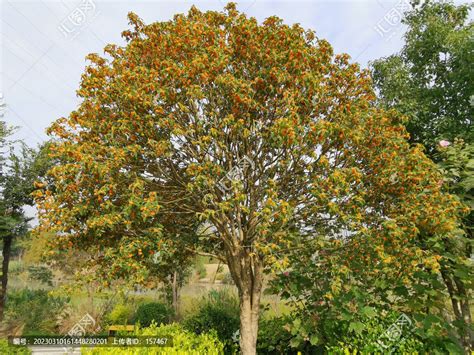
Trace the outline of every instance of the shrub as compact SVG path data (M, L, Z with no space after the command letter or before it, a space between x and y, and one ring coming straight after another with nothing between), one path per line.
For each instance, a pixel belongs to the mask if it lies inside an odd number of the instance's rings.
M163 303L155 302L151 302L149 303L145 303L139 306L137 310L135 315L134 322L139 322L141 326L147 327L151 325L154 320L158 324L165 324L169 323L174 316L174 311L170 307Z
M316 353L339 354L363 354L384 353L394 349L398 353L436 353L436 348L445 349L441 346L435 344L428 340L422 341L414 334L407 331L398 341L394 341L391 348L385 349L379 346L378 341L383 340L382 335L393 323L396 319L396 312L386 318L373 317L365 320L360 329L355 327L351 327L350 322L332 319L320 319L316 328L307 329L306 325L293 316L286 316L260 320L257 347L258 354L271 354L278 353L282 354L299 352L312 354ZM452 346L448 348L457 354L456 349ZM357 328L357 332L352 329Z
M7 308L5 315L6 323L15 324L24 324L23 335L43 333L58 333L58 326L56 319L69 301L69 298L50 296L46 290L34 290L24 289L19 291L10 292L8 296Z
M154 348L146 347L141 348L137 347L119 348L104 348L84 349L81 353L91 355L113 355L117 354L130 355L145 355L163 353L172 355L177 354L222 354L224 351L224 345L219 340L214 330L208 333L195 334L185 329L180 325L176 323L158 326L154 323L148 327L137 329L134 335L141 336L154 336L164 338L171 338L172 346L160 348Z
M53 286L53 274L51 270L51 269L46 266L41 265L37 266L33 265L28 267L28 270L30 279L34 280L39 281L49 286Z
M412 326L407 326L403 328L399 338L392 340L386 336L388 330L392 328L401 315L397 312L390 312L384 317L377 315L365 320L360 323L360 328L355 326L351 322L332 319L328 320L322 319L320 324L321 334L325 333L325 348L328 353L339 354L347 354L346 349L351 353L377 353L384 352L409 353L462 353L462 349L448 339L434 336L424 336L422 331L416 328L414 324L414 316L407 317L413 321ZM378 344L382 343L383 347Z
M214 329L218 337L226 346L226 350L230 350L233 346L232 338L239 329L240 322L239 313L239 304L237 298L227 290L215 291L217 290L211 290L208 295L203 297L198 306L197 312L184 320L184 327L198 334L206 333Z
M276 317L268 319L264 318L260 320L259 325L257 347L257 353L262 354L273 354L277 353L281 354L286 353L290 350L290 342L293 336L286 328L286 325L291 322L288 316L284 317ZM296 349L292 349L293 352Z
M112 324L119 324L124 325L129 323L132 319L134 310L133 310L132 306L119 303L115 305L111 312L107 315L107 321Z
M7 340L3 339L0 339L0 354L15 355L26 355L31 354L31 352L27 347L19 346L11 346L9 345Z

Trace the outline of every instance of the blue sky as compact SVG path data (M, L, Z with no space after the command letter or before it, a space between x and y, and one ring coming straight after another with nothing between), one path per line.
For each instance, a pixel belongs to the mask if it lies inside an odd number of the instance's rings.
M28 1L1 0L0 15L1 24L0 43L1 48L0 71L0 92L6 105L4 119L10 124L21 127L16 136L33 146L47 139L45 129L57 118L68 115L80 103L75 94L85 63L84 57L89 53L101 53L107 43L123 44L120 33L128 27L126 15L130 11L137 13L146 23L171 19L175 13L186 13L193 4L201 10L221 10L227 1L222 0L202 1L173 1L169 0L141 1L128 0L118 1L95 0L55 1L44 0ZM303 27L315 30L318 37L328 39L337 53L344 52L350 54L353 60L366 67L369 61L397 52L401 48L404 28L400 23L398 14L406 5L406 0L391 1L377 0L311 1L285 1L248 0L237 2L240 10L260 21L271 15L279 15L287 24L300 23Z

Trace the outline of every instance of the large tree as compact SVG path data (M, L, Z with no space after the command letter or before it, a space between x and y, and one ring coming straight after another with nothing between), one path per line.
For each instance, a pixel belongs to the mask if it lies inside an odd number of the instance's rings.
M179 243L183 249L213 255L227 264L239 292L241 325L240 343L243 354L255 354L264 269L270 265L286 266L287 260L278 254L296 232L310 241L323 225L332 236L349 229L353 231L382 228L377 221L402 214L400 221L431 224L429 216L436 208L422 210L415 197L424 190L431 191L448 216L457 210L448 196L439 195L434 168L418 148L410 148L396 112L379 110L373 107L375 97L368 74L349 62L348 55L335 55L329 43L297 25L289 26L274 16L261 23L240 13L230 3L224 13L211 11L203 13L193 7L187 15L176 15L173 20L145 25L134 13L128 16L134 29L123 32L127 46L107 45L105 58L92 53L78 93L83 100L78 109L53 124L49 131L55 139L53 151L61 163L49 172L54 181L54 191L47 188L38 192L42 228L58 233L51 250L59 254L70 248L86 249L91 256L88 265L99 271L101 263L108 265L107 274L124 276L143 269L139 266L154 251ZM415 204L412 209L400 208L396 201ZM170 217L176 229L169 231Z

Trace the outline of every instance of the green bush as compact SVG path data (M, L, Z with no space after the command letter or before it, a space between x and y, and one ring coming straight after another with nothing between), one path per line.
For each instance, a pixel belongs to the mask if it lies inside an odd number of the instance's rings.
M111 324L116 324L125 325L129 323L132 319L134 311L132 306L119 303L115 305L111 312L107 315L107 321Z
M333 354L346 354L346 348L351 354L355 351L358 353L383 353L387 352L406 353L432 353L436 354L447 353L461 354L463 350L446 338L428 337L422 335L423 333L416 329L414 325L414 317L409 315L408 319L412 319L413 324L402 329L401 337L390 342L385 333L395 325L400 316L399 312L390 312L385 317L375 316L366 319L355 326L350 322L332 319L328 320L321 319L320 328L326 335L324 345L327 352ZM328 334L333 334L333 336L328 336ZM383 347L378 344L382 343Z
M46 267L48 266L39 265L37 266L33 265L28 267L29 277L32 281L33 280L39 281L49 286L53 286L53 274L50 268Z
M174 316L174 311L170 307L163 303L155 302L151 302L149 303L145 303L139 306L137 310L134 319L134 323L139 322L141 326L147 327L151 325L154 320L158 324L166 324L170 322Z
M198 335L186 330L180 325L176 323L158 326L154 323L146 328L142 328L135 331L135 336L154 336L164 338L171 338L172 346L162 347L157 347L137 348L133 347L123 348L97 348L91 349L89 348L83 349L82 353L89 355L113 355L117 354L126 355L140 355L163 354L171 355L180 354L222 354L224 351L224 345L219 340L215 332L203 333Z
M31 351L26 347L15 346L11 346L9 345L7 340L3 339L0 339L0 354L11 355L26 355L31 354Z
M287 353L290 349L289 345L293 335L286 329L286 325L292 321L287 315L286 317L277 317L266 319L264 318L260 320L259 325L257 347L257 353L262 354L273 354L277 353L282 354Z
M5 317L5 324L15 324L19 325L24 324L23 333L25 335L42 334L49 333L53 334L58 332L58 326L56 319L69 301L69 298L57 297L49 295L47 291L43 290L36 290L22 289L24 290L14 291L9 293Z
M236 297L227 290L217 291L213 290L199 302L196 313L185 318L184 323L184 327L198 334L206 333L212 330L215 330L220 341L225 344L226 350L230 350L233 346L233 342L232 338L239 329L240 324L239 309L239 303Z

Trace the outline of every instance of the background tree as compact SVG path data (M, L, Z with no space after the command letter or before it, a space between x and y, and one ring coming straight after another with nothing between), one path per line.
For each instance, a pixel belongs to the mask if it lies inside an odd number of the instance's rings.
M166 300L173 308L175 314L177 315L179 311L178 309L180 296L180 290L188 279L191 274L195 254L190 250L185 249L190 247L185 241L183 244L183 236L166 228L165 225L164 232L169 240L166 244L161 246L154 251L150 259L145 267L149 270L149 274L147 287L160 283L164 285L164 295Z
M21 236L25 235L28 229L28 222L31 218L27 217L24 210L24 205L33 205L33 197L31 194L34 189L34 182L39 176L44 175L48 168L47 163L48 159L46 153L42 150L36 151L27 147L20 142L16 142L9 139L9 137L13 132L15 128L8 128L5 122L0 121L1 167L2 169L0 177L0 235L3 241L2 255L3 253L0 297L0 320L3 316L7 291L9 263L12 251L12 245L15 238ZM17 147L17 152L15 152L15 144Z
M456 195L463 204L467 206L468 212L462 217L462 235L444 247L439 253L445 257L441 270L442 276L446 284L451 300L452 308L459 327L464 335L466 346L474 346L474 332L472 328L471 305L474 275L473 274L473 262L472 243L474 239L473 229L474 223L474 147L473 143L467 143L455 137L454 142L444 147L440 146L436 156L440 169L443 174L443 190Z
M474 115L474 106L469 103L474 94L474 56L473 25L469 15L473 5L466 4L457 6L449 2L423 1L421 5L417 5L405 15L403 22L408 28L405 38L405 45L399 53L374 61L371 65L373 79L379 95L378 101L386 107L395 108L408 118L406 125L412 143L419 143L424 145L431 156L435 153L438 142L443 139L451 141L455 138L461 138L468 142L473 141L472 119Z
M3 245L2 248L2 272L0 296L0 320L3 319L4 310L6 295L6 291L8 280L8 274L9 258L11 249L12 239L10 235L15 223L15 219L11 217L8 207L3 198L0 202L0 233ZM0 177L3 186L4 174L6 174L6 168L7 158L11 148L12 144L8 137L13 133L13 128L8 127L5 121L0 121L0 167ZM3 196L4 187L0 186L0 191Z
M379 110L373 107L375 97L368 74L349 62L347 55L335 55L329 44L297 25L286 26L281 19L270 17L261 24L236 11L234 4L229 4L224 13L211 11L203 13L193 7L187 15L176 15L173 20L146 25L134 14L128 15L134 30L124 31L127 46L107 45L105 58L92 54L78 93L83 100L78 110L52 124L49 131L55 139L54 156L61 162L49 172L54 181L54 191L47 188L37 193L41 217L41 228L57 233L50 250L60 255L70 249L86 250L91 257L87 264L100 275L100 264L107 263L109 276L137 274L136 282L147 278L143 262L155 250L182 243L190 250L212 255L226 263L239 292L240 306L240 346L244 354L255 354L260 302L265 268L272 266L288 267L288 260L280 253L290 245L294 233L307 241L313 241L323 229L331 238L348 230L362 236L382 237L395 228L393 243L400 244L417 235L417 228L433 229L435 223L445 233L455 227L451 220L459 208L449 195L440 195L437 172L420 150L408 146L404 129L396 112ZM426 190L434 203L420 204L418 199ZM168 234L170 217L182 230ZM432 214L441 214L444 218L433 220Z

